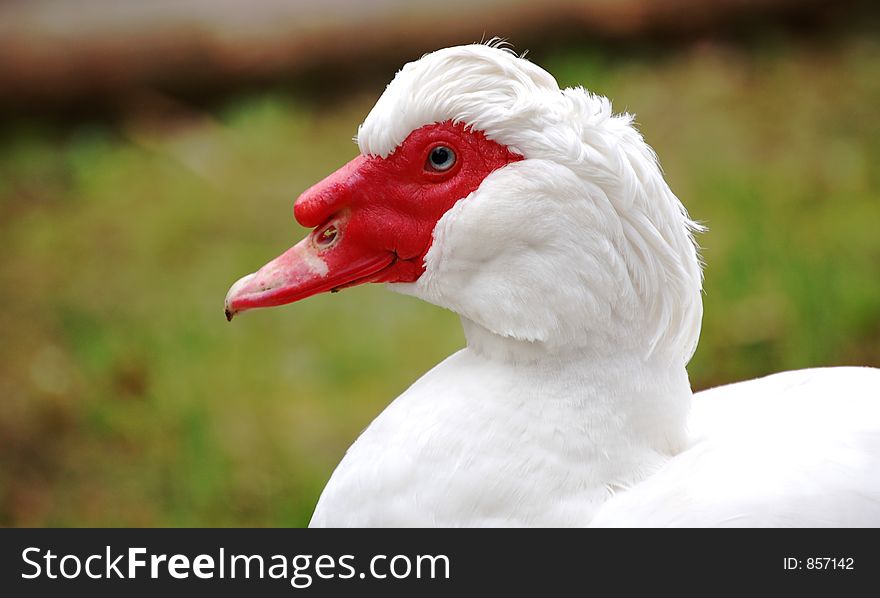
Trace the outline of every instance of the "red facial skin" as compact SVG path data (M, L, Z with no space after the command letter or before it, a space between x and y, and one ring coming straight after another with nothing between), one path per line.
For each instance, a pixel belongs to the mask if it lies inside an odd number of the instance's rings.
M226 298L226 318L248 309L286 304L320 293L369 282L413 282L424 272L424 257L432 243L432 234L438 220L458 201L477 189L488 174L523 157L486 138L483 133L446 121L415 129L389 157L359 156L303 193L294 204L294 216L301 225L316 228L305 239L255 273L234 284ZM438 171L429 160L432 151L439 146L451 148L457 158L448 170Z

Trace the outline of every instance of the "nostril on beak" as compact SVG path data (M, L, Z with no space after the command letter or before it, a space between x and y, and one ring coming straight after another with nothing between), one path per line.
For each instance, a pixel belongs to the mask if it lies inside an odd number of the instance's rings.
M337 228L334 224L330 224L315 234L313 238L316 246L320 249L327 249L333 246L339 237L339 233Z

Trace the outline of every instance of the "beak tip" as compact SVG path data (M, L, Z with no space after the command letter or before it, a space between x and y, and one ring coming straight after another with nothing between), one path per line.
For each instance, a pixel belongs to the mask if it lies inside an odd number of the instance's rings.
M243 310L241 306L235 307L235 298L240 294L241 289L251 280L255 277L255 273L251 273L243 277L234 283L227 293L224 303L224 313L228 322L232 321L233 317Z

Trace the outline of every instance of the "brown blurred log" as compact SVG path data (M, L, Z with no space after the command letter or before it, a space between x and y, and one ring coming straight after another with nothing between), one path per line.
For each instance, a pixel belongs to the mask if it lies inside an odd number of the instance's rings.
M332 86L331 77L343 93L348 83L374 74L387 80L389 69L430 49L498 35L513 40L518 50L563 38L619 40L649 36L693 36L738 22L824 13L830 3L837 10L858 2L847 0L679 0L547 0L543 3L526 0L438 0L417 5L407 0L10 0L0 2L0 109L7 113L124 104L145 89L184 95L205 94L306 75L303 84Z

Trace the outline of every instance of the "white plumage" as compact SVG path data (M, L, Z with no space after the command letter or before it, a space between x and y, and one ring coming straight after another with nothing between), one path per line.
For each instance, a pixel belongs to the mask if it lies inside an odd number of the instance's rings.
M503 49L480 44L440 50L402 68L358 131L362 154L389 157L414 129L434 122L458 121L525 157L490 173L474 192L458 201L436 224L422 275L414 282L390 286L460 314L469 345L427 373L377 417L349 450L322 493L311 526L749 526L880 525L880 371L867 368L819 369L785 373L692 395L685 367L697 344L702 313L700 264L692 235L698 229L665 182L654 155L625 115L613 115L609 101L578 88L561 90L551 74Z

